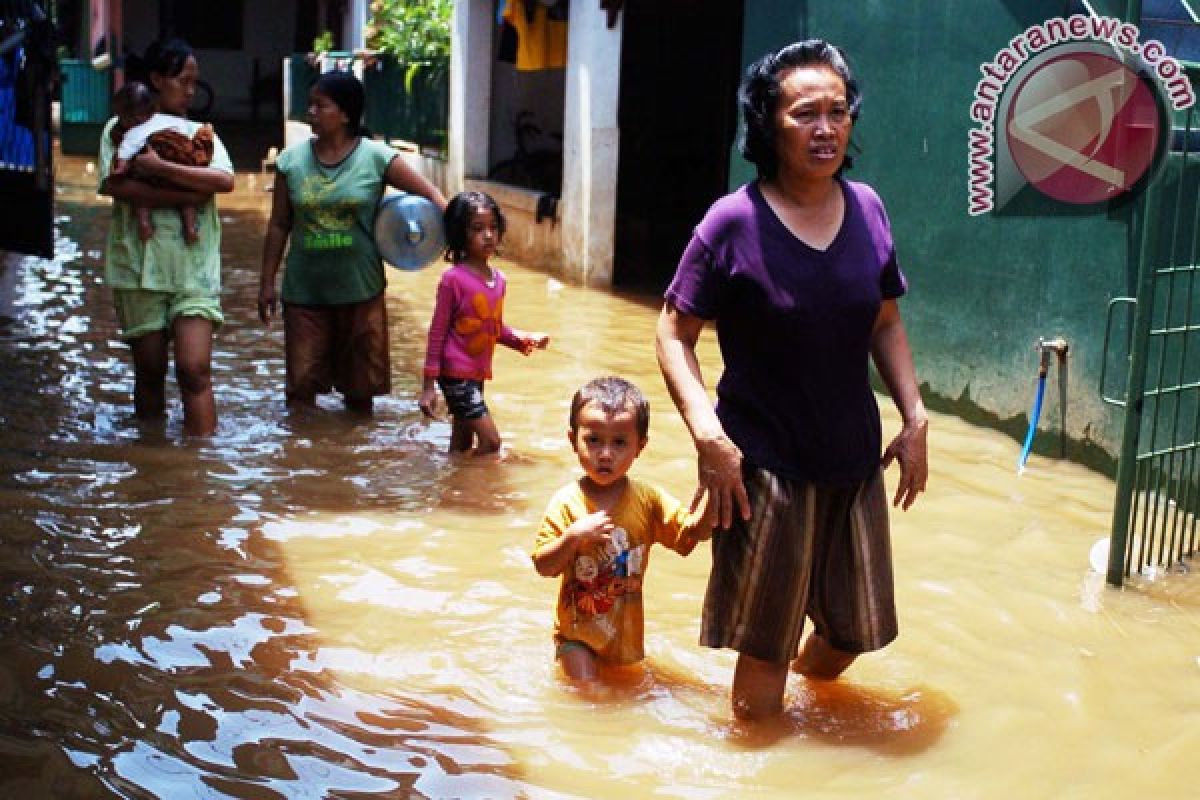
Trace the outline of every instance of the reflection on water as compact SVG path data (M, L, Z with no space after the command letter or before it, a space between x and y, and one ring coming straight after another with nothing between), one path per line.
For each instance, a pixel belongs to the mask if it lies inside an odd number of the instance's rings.
M1013 473L1016 443L940 416L934 421L931 494L893 522L902 637L884 652L862 658L839 683L791 683L787 714L773 725L741 726L729 719L727 692L733 657L695 645L709 555L660 553L647 580L647 664L607 673L604 689L584 694L558 680L549 639L556 582L536 576L528 560L534 529L546 499L576 468L564 434L569 397L576 386L601 371L626 374L646 389L654 409L650 445L635 469L683 497L691 492L691 446L658 378L650 338L657 302L581 290L511 266L510 322L551 332L552 350L527 359L502 351L487 395L510 451L500 462L447 459L448 423L423 421L414 401L437 271L390 276L395 392L369 421L346 416L335 401L312 413L291 416L282 405L282 334L257 325L253 310L267 195L247 186L224 201L227 323L217 339L214 366L221 425L212 440L184 441L176 398L166 423L139 426L129 413L132 378L99 277L106 210L94 198L79 162L65 161L57 260L9 260L0 283L0 759L4 797L596 797L601 796L1050 797L1194 796L1188 769L1197 743L1200 582L1185 574L1114 593L1088 565L1089 549L1107 530L1112 484L1075 466L1036 459L1019 481ZM710 379L718 369L708 334L700 348Z

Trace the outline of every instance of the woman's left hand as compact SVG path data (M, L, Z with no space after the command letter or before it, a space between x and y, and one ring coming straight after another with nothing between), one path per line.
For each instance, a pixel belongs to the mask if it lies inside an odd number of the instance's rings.
M885 450L882 460L882 466L886 469L894 459L900 463L900 479L892 504L900 506L906 511L916 499L919 493L925 491L928 474L927 451L927 439L928 419L923 417L918 421L906 424Z

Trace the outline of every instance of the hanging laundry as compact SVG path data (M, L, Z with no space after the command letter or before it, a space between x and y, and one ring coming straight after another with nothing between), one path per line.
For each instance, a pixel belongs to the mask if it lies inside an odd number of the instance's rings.
M110 12L108 0L90 0L90 7L89 42L91 49L91 57L97 57L109 50L108 42L110 23Z
M54 254L54 192L50 118L50 100L53 89L56 60L52 22L36 0L1 0L0 5L0 209L0 250L50 257Z
M515 64L517 59L518 43L518 37L516 28L506 20L499 21L500 28L496 56L497 61L510 64Z
M567 54L567 22L563 11L561 19L553 19L549 8L539 0L507 0L503 19L514 28L517 34L516 67L520 72L565 67ZM565 0L560 0L553 5L557 6L561 3L565 8Z
M32 171L35 166L35 157L32 132L22 122L20 111L22 103L19 75L24 60L22 49L18 48L0 57L0 170L13 170Z
M607 12L606 24L609 29L615 28L617 22L624 3L623 0L601 0L600 5L601 9Z

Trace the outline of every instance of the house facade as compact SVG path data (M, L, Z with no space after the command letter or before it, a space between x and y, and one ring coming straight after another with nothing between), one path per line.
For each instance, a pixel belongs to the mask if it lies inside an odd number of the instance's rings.
M511 256L584 285L662 289L693 226L715 197L754 177L751 168L736 153L736 85L745 65L763 53L799 39L820 36L845 48L863 86L864 110L854 134L855 164L848 176L874 185L888 206L901 262L912 288L903 305L923 387L930 405L1023 437L1029 424L1040 360L1038 340L1062 339L1068 354L1050 377L1034 451L1067 456L1108 472L1114 471L1125 419L1122 390L1131 355L1126 343L1133 316L1109 302L1136 294L1142 185L1105 202L1077 205L1055 202L1027 187L994 213L972 214L968 164L973 94L987 64L1017 36L1051 19L1120 20L1187 62L1189 35L1199 23L1180 0L972 0L968 14L959 2L845 3L838 0L658 0L652 3L572 0L564 16L566 47L564 63L511 63L504 39L514 12L518 30L533 36L548 0L462 0L455 5L450 134L445 171L450 189L474 185L495 192L516 222L508 245ZM561 152L560 184L530 175L556 148ZM1166 181L1173 156L1161 152L1155 161ZM526 169L511 179L513 158Z
M270 3L251 0L206 0L202 3L179 0L58 0L59 31L65 49L76 58L110 64L118 79L126 53L141 54L149 43L162 36L178 35L195 47L204 69L203 77L212 91L211 116L227 120L271 119L279 117L283 61L290 53L307 51L320 30L335 28L338 36L362 29L354 24L352 10L365 11L360 3L345 4L334 0L276 0Z
M506 255L560 278L589 286L661 291L693 227L712 200L754 176L736 152L736 84L747 62L796 39L819 36L844 47L864 89L864 109L854 133L855 163L848 177L870 182L885 200L911 292L903 307L929 405L1023 436L1028 426L1042 339L1063 338L1070 352L1048 390L1035 452L1062 453L1108 472L1114 469L1124 421L1123 411L1102 395L1120 394L1128 362L1129 314L1110 312L1110 301L1136 293L1139 193L1131 190L1111 202L1072 207L1023 190L994 213L972 214L968 168L974 94L986 64L1030 26L1077 16L1128 21L1187 61L1187 32L1197 27L1181 0L972 0L968 15L957 2L846 3L836 0L684 0L457 0L454 9L445 151L405 154L447 192L480 187L498 198L510 219ZM137 49L168 28L195 39L220 117L255 117L257 84L281 73L287 55L308 50L315 35L328 28L340 50L361 46L368 0L216 0L201 5L176 0L92 0L105 10L114 41ZM210 10L202 19L186 10L203 5Z
M579 283L594 286L662 286L694 224L707 205L727 189L729 155L736 123L732 99L740 70L742 3L707 0L661 0L651 3L520 0L464 0L455 4L447 174L453 187L479 187L495 194L514 218L506 249L515 257Z

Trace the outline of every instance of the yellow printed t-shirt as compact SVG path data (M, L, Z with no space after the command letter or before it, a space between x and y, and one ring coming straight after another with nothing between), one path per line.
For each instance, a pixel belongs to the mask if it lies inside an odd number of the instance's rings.
M631 478L624 493L611 513L614 526L609 547L598 546L585 552L581 550L563 575L556 610L555 633L558 640L572 640L585 643L605 662L616 664L636 663L644 658L642 582L647 566L650 546L656 542L678 551L682 534L692 520L686 509L667 492ZM584 495L577 480L558 490L549 503L538 531L535 553L564 534L575 521L596 511Z

